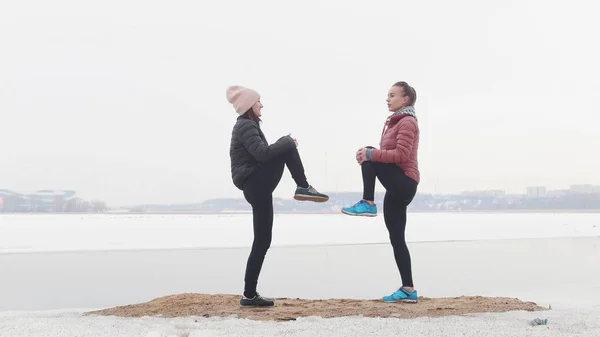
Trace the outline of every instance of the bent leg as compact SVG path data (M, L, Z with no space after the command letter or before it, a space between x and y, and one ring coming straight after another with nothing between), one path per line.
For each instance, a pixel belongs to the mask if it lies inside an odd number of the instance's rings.
M306 188L310 187L305 174L305 170L298 150L294 147L293 149L288 151L283 154L283 158L288 169L293 179L298 187Z
M362 163L361 167L363 183L363 200L368 201L374 202L375 185L377 176L376 168L375 170L376 163L371 162L367 161Z
M329 197L325 194L318 192L313 186L308 183L305 173L304 167L299 153L296 147L284 154L285 163L289 171L297 186L294 196L295 200L305 201L322 202L329 200Z
M284 169L287 165L289 171L297 186L294 197L297 200L302 200L320 202L324 202L328 200L328 196L319 192L309 184L305 175L304 167L297 148L293 148L262 164L254 174L247 181L244 188L248 187L254 190L260 190L264 193L270 194L274 192L282 177Z
M397 199L407 206L411 203L416 193L417 187L417 182L408 177L400 167L395 164L381 163L377 162L373 164L378 179L386 190L387 192L391 192Z
M377 207L374 203L375 184L377 175L375 167L376 163L366 161L361 164L361 168L363 183L363 199L351 206L342 208L342 213L344 214L356 216L367 216L372 217L377 215Z
M282 177L285 165L282 159L284 158L275 158L262 164L258 168L248 179L245 183L243 189L247 200L251 205L254 199L267 196L273 193L273 192L279 184Z

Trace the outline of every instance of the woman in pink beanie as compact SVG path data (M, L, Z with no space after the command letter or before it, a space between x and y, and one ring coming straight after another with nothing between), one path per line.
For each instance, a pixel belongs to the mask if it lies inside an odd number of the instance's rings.
M273 215L273 203L272 194L282 177L286 165L297 186L293 199L307 201L324 202L330 199L327 195L320 193L307 182L302 161L298 152L296 140L288 136L282 137L270 146L260 128L262 105L260 101L260 95L254 90L240 86L232 86L227 89L227 100L233 105L234 109L239 116L233 128L230 146L231 172L234 185L243 192L245 198L252 208L253 220L254 239L250 255L247 261L244 292L239 304L243 306L273 306L274 302L261 297L256 290L259 276L266 253L270 246L272 237Z

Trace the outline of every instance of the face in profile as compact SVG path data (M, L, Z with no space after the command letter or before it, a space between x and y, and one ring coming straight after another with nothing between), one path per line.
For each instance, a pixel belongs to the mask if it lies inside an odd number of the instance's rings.
M409 97L404 95L403 88L398 86L392 86L389 90L387 100L388 110L393 112L398 110L402 108L407 105Z
M252 106L253 112L254 112L256 116L260 118L262 116L262 112L261 110L263 107L262 103L259 101Z

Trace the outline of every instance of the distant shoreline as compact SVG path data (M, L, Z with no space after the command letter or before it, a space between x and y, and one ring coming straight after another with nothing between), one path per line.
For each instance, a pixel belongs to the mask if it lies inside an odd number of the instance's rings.
M416 210L408 211L408 213L457 213L455 214L464 213L600 213L600 209L582 209L584 210L575 209L571 210L567 209L552 210L546 209L535 210L466 210L462 211L448 210ZM107 214L135 214L139 215L148 214L158 214L162 215L175 214L225 214L229 215L240 214L251 214L251 211L176 211L172 212L164 211L158 211L156 212L107 212ZM274 213L279 214L341 214L341 211L279 211L275 210ZM379 214L383 214L380 210Z
M144 212L114 211L109 211L105 212L0 212L0 215L6 214L9 215L224 215L247 214L251 214L251 211L153 211ZM572 213L591 214L600 213L600 209L524 209L520 210L464 210L460 211L454 210L413 210L408 212L409 214L424 213L436 213L473 214L477 213L488 214L511 214L555 213ZM338 211L277 211L276 209L275 214L296 214L301 215L318 214L331 215L342 213Z

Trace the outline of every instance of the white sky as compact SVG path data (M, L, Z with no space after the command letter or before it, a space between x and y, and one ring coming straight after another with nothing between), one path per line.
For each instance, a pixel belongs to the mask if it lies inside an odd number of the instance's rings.
M404 79L416 88L418 96L416 107L421 129L420 164L422 179L419 192L459 192L465 190L498 188L520 193L530 184L564 189L573 184L587 183L600 184L599 132L600 49L597 42L600 24L596 19L599 7L590 1L375 1L192 1L7 1L0 3L0 188L20 190L76 189L82 197L103 199L112 206L151 202L196 202L215 197L242 197L231 181L229 155L230 130L237 116L224 96L227 85L240 84L254 88L262 94L264 130L270 142L290 132L298 138L309 181L321 191L359 191L362 187L360 169L353 158L357 147L377 144L387 112L385 100L389 85ZM287 171L275 195L291 198L295 185Z

